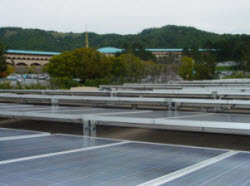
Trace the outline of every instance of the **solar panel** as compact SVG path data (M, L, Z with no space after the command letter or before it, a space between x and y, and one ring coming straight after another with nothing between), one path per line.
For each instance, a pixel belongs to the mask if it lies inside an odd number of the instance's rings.
M114 115L115 114L109 113L111 114L106 114L106 116L124 117L139 118L150 118L154 119L163 118L172 118L176 117L178 118L188 116L188 117L193 116L191 117L192 119L194 115L195 116L205 114L203 113L197 112L193 112L177 111L171 112L173 111L149 111L151 112L142 113L144 112L133 113L133 112L126 114L121 113L121 114L118 113ZM210 113L205 113L207 114L209 114Z
M183 117L182 119L188 120L199 121L207 121L224 122L229 122L233 123L234 122L243 123L247 123L249 124L250 119L250 115L246 114L227 114L219 113L216 113L212 114L198 114L193 117ZM178 119L180 118L175 118Z
M44 185L50 185L54 184L65 185L133 185L140 184L165 175L182 169L217 156L222 155L228 151L220 150L188 147L134 142L126 142L122 144L110 143L110 146L82 151L44 157L40 157L32 159L26 159L25 161L21 161L3 164L0 163L0 185L8 184L33 185L39 184ZM79 143L77 142L80 138L83 144L84 144L86 140L94 140L95 143L102 139L94 138L88 138L72 137L72 142ZM64 136L60 136L61 148L65 144L67 147L69 143L64 143ZM36 145L41 148L42 148L44 144L37 140L32 146ZM26 153L27 153L27 148L19 148Z
M0 138L5 137L15 136L26 135L35 134L39 134L39 132L32 131L16 130L14 129L0 128Z
M36 120L53 121L83 124L92 121L99 125L106 125L131 127L176 130L189 131L204 132L230 134L245 135L250 135L249 115L245 114L217 113L195 112L173 111L157 111L145 110L123 109L86 108L65 106L44 106L41 108L34 105L5 104L7 108L2 103L0 106L0 117L7 118L32 119Z
M32 137L46 136L50 134L47 133L39 132L23 130L19 130L3 128L0 128L0 142L3 141L7 140L18 139Z
M51 136L47 136L32 138L28 138L16 140L12 140L0 141L0 164L2 160L3 161L11 160L19 158L34 156L39 155L51 153L55 153L59 152L72 150L77 149L81 149L83 148L97 146L120 142L117 140L110 140L90 138L86 138L74 136L58 135L49 135Z
M250 185L250 153L244 153L242 152L218 162L210 165L201 169L174 180L166 183L164 185L168 186L181 185L191 185L189 186L198 185L233 185L238 186L240 185L245 186Z

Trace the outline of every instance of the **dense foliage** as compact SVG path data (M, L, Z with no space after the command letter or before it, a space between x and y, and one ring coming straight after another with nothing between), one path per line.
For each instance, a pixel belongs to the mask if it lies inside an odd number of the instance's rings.
M107 46L111 46L120 48L124 47L125 43L139 43L145 48L182 48L195 46L203 49L206 45L208 40L215 42L222 40L226 40L232 38L236 38L240 36L236 35L232 35L228 34L221 35L207 32L196 29L192 27L176 26L172 25L168 25L160 28L156 28L146 29L141 32L142 33L131 35L105 34L101 35L94 33L89 33L89 38L90 46L94 48L98 48ZM0 37L4 43L5 43L12 49L32 50L55 51L71 51L77 48L79 48L85 45L85 40L84 33L62 33L51 31L47 31L36 29L25 29L13 27L14 28L8 27L4 28L0 28Z
M236 62L235 69L248 72L250 71L250 36L245 35L241 35L236 38L234 38L223 40L224 39L217 41L207 41L206 47L206 51L199 51L197 47L194 47L190 49L184 47L183 54L190 57L194 59L197 64L201 64L206 66L207 67L207 71L209 71L209 76L210 78L214 76L216 64L219 62L230 61Z
M37 85L37 83L35 84L26 85L19 83L14 84L14 85L10 82L0 82L0 89L36 89L41 90L50 88L50 89L54 87L52 87L43 85L38 83ZM57 88L59 88L58 86Z
M144 47L139 43L134 42L132 43L123 43L122 49L123 48L124 50L122 52L118 53L116 53L116 56L119 56L123 54L131 54L143 60L147 60L156 61L156 57L151 53L153 52L147 51L146 51Z
M250 36L245 35L241 35L236 38L232 38L227 40L222 40L215 42L210 42L210 48L216 48L220 49L216 53L217 61L235 61L238 65L239 69L246 71L250 71Z
M184 58L183 56L181 63L178 68L178 74L185 80L200 80L211 79L214 74L214 72L209 65L209 64L199 62L199 61L197 62L192 58L185 56Z
M73 79L80 79L81 83L91 84L98 84L104 82L110 83L133 82L141 81L144 78L154 75L158 75L162 73L164 68L159 68L160 65L156 65L153 61L144 61L137 57L131 54L123 54L117 57L107 57L103 54L94 49L88 48L81 48L75 50L71 52L65 52L57 56L52 57L49 63L44 70L48 72L53 78L65 79L69 81Z
M6 46L2 43L0 41L0 77L4 76L3 72L4 73L7 69L7 65L6 63L5 54Z

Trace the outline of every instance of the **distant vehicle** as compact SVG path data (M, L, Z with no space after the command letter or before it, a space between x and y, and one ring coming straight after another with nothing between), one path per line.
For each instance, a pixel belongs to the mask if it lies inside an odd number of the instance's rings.
M22 77L24 79L28 78L27 77L27 74L23 74Z
M6 78L8 79L17 78L21 78L21 75L14 73L12 74L11 74Z
M31 79L35 79L39 77L38 76L37 74L29 74L28 73L27 78Z
M14 80L12 81L22 82L22 79L21 75L14 73L12 74L11 74L5 79Z

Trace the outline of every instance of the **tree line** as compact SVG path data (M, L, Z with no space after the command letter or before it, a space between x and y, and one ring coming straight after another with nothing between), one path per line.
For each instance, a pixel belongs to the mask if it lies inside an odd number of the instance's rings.
M137 34L124 35L114 34L98 34L91 32L89 34L89 40L91 48L98 48L111 46L119 48L123 48L125 43L139 43L145 48L192 48L193 45L199 48L205 48L208 40L214 42L221 40L226 40L232 38L238 38L240 35L225 34L221 35L204 31L191 27L179 26L172 25L168 25L160 28L152 28L146 29L141 32ZM28 50L51 51L56 51L60 52L67 51L72 51L77 48L80 48L85 45L85 33L63 33L52 31L48 31L37 29L25 29L13 27L7 27L5 28L0 28L0 39L7 45L12 49Z
M165 73L165 69L164 65L160 65L156 64L152 61L148 60L146 61L141 59L130 53L125 53L118 56L107 57L99 52L95 49L89 48L80 48L71 52L69 51L61 53L60 55L54 56L51 58L45 69L54 79L61 79L58 81L63 81L64 78L65 83L70 82L74 79L79 79L80 82L86 85L90 85L109 84L120 84L124 82L139 82L144 79L149 77L153 78L160 75Z
M250 36L246 35L242 35L234 38L224 39L216 41L207 41L206 44L205 50L201 51L197 47L193 46L192 48L183 48L183 55L188 57L183 58L181 65L179 69L179 74L185 79L211 79L216 78L215 68L218 63L231 61L235 63L234 70L240 71L244 73L245 72L250 72Z

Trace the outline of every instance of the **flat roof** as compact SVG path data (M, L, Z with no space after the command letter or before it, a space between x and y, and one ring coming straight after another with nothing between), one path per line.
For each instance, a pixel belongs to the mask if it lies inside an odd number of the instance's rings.
M55 55L59 55L61 53L59 52L53 52L41 51L37 51L23 50L14 50L10 49L12 50L7 50L7 53L20 54L26 54L41 55L51 55L51 56Z
M98 51L102 53L111 54L121 52L125 49L123 49L112 47L105 47L103 48L99 48Z
M62 53L60 52L55 52L43 51L39 51L21 50L15 50L11 49L6 51L8 52L6 53L21 54L25 54L42 55L49 55L53 56L54 55L58 55ZM118 53L124 51L124 49L117 48L113 47L105 47L97 49L100 52L106 54L113 54ZM157 52L181 52L184 50L180 48L161 48L157 49L149 48L150 49L145 49L146 51ZM206 49L199 49L199 51L206 51ZM215 50L214 48L213 50Z

